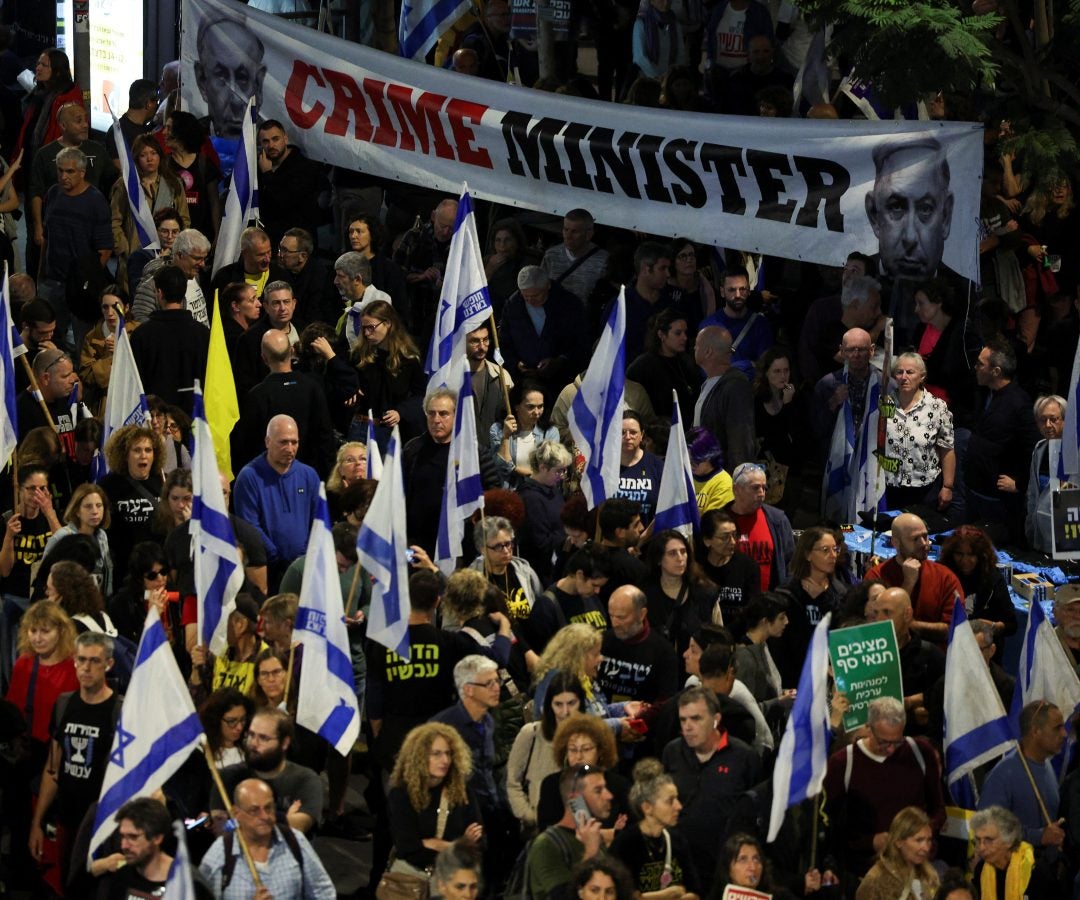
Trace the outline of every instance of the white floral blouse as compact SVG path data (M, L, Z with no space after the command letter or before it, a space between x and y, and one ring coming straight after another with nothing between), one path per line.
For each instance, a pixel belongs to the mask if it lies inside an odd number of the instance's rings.
M954 447L953 417L945 402L923 389L921 396L909 410L905 411L897 404L894 415L887 423L886 455L900 460L897 473L886 473L887 484L891 486L924 487L933 483L941 470L938 450L948 450Z

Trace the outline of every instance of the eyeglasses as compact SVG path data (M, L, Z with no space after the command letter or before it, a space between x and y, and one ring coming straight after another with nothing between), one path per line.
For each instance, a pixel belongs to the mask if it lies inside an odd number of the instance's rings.
M285 669L279 668L280 669L268 671L264 670L258 673L257 677L262 680L281 677L285 675Z
M584 754L590 753L596 749L596 744L585 744L587 745L569 746L567 748L567 753Z
M491 545L487 545L487 548L493 551L500 552L512 551L514 542L512 540L497 543Z
M301 251L297 249L290 249L283 246L279 246L278 251L279 255L294 255L300 253Z
M906 738L902 737L896 740L887 740L882 738L872 729L870 729L871 734L877 744L883 747L898 747L905 743Z
M467 682L469 685L482 688L489 689L500 686L500 683L498 679L494 679L484 682Z
M736 531L732 531L728 532L718 532L712 536L711 540L732 541L737 541L738 536Z
M165 576L164 570L148 570L143 573L145 580L155 580Z
M812 548L814 552L824 553L831 555L839 555L841 548L837 545L829 547L829 546L816 547Z
M361 332L365 334L372 334L381 326L386 324L386 320L381 320L374 324L361 324Z
M225 725L233 728L242 725L246 722L246 716L243 715L235 717L223 717L221 721Z

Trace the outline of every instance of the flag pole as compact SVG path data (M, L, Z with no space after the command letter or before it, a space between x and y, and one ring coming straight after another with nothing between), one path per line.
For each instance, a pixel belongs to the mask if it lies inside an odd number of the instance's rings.
M1039 790L1019 742L1017 742L1017 753L1039 806L1040 811L1047 826L1054 824L1050 817L1044 801Z
M230 819L234 819L234 813L232 803L225 790L208 743L203 743L204 758L209 768L212 779L222 799ZM261 890L263 886L241 829L237 828L235 832L249 870L257 889Z
M28 354L24 353L19 358L23 366L28 377L32 392L39 404L46 417L47 421L54 431L59 432L58 427L52 416L51 412L45 402L42 394L29 362L27 358Z
M504 376L505 368L501 363L495 362L499 369L499 381L502 392L507 416L512 414L508 393L508 388ZM490 328L496 357L501 357L501 353L494 314L492 314L490 320Z
M812 798L811 840L809 867L811 869L816 868L817 845L818 840L819 811L821 800L820 792Z
M296 642L293 642L290 637L290 645L285 682L285 686L283 698L287 709L288 705L289 693L293 673Z

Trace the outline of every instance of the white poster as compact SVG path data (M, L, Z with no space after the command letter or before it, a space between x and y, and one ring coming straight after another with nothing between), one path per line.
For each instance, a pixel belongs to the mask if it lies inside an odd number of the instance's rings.
M128 91L131 83L144 77L144 15L142 3L119 0L90 0L90 113L92 128L105 131L113 124L108 103L119 117L128 107Z
M978 269L979 184L983 154L981 126L964 123L760 119L671 112L580 99L495 83L427 66L296 26L229 0L184 0L182 48L184 107L209 120L215 135L236 137L246 99L255 93L261 118L282 121L291 141L311 158L385 177L423 184L456 196L465 180L475 196L559 215L583 206L600 222L662 235L683 235L703 243L838 266L852 250L879 255L886 272L910 279L925 279L946 268L975 279Z

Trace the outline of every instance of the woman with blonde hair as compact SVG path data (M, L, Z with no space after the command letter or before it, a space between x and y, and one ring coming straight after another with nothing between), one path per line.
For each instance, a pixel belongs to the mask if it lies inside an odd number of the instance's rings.
M601 717L611 728L617 737L621 735L629 720L639 714L642 704L637 701L611 704L594 681L603 658L601 653L602 633L586 623L571 623L558 631L548 643L532 674L537 685L534 696L535 708L542 709L548 688L555 675L560 672L572 675L581 684L585 697L584 712Z
M896 900L900 898L931 897L938 888L939 878L934 868L929 864L934 838L929 818L923 809L911 806L900 810L892 820L884 848L877 861L863 879L856 893L856 900Z
M333 522L342 519L345 511L341 505L342 494L351 486L366 480L368 469L366 444L360 441L347 441L338 448L334 464L326 481L327 498Z
M364 306L360 314L360 333L352 348L352 360L358 371L360 392L357 413L349 432L350 439L366 437L366 413L370 409L376 425L376 438L383 447L394 425L400 424L405 440L419 433L422 416L422 402L426 384L419 351L398 313L390 303L382 300L374 300Z
M92 574L99 576L102 593L109 597L113 591L113 567L107 532L111 522L108 496L98 484L84 483L75 489L64 513L63 520L66 524L54 533L45 544L43 559L47 558L55 546L66 536L79 534L91 537L96 543L101 565Z
M390 831L394 850L389 872L427 878L438 854L458 840L474 848L480 848L483 837L481 813L475 797L467 786L472 770L471 752L455 728L442 723L429 722L412 729L405 738L390 776L387 800Z

